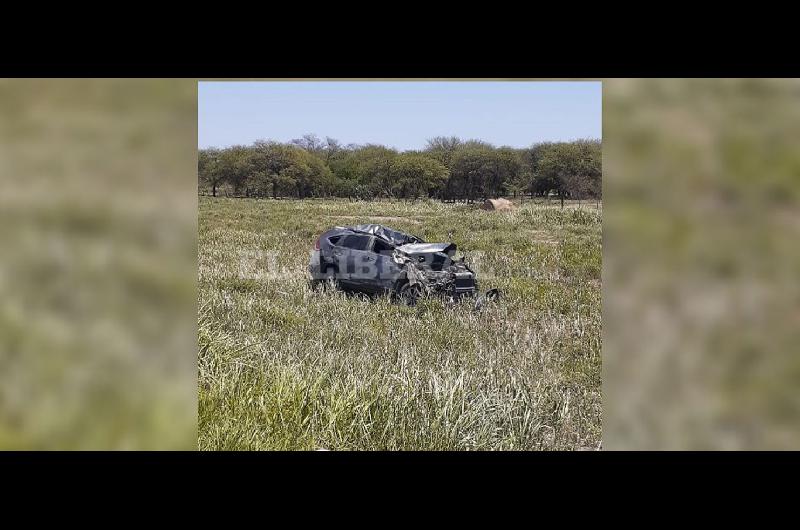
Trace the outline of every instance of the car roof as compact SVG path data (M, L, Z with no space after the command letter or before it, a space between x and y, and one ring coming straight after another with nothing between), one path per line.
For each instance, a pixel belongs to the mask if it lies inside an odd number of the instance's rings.
M339 227L343 230L346 230L352 233L368 235L374 236L388 243L395 245L401 245L411 243L420 243L424 242L421 238L378 224L364 224L345 227Z

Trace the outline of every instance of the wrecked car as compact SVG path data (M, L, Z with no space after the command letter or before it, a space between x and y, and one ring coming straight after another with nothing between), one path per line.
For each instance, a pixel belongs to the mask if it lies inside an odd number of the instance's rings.
M419 297L425 295L442 295L453 301L465 296L474 296L478 293L475 273L463 259L453 260L458 247L453 243L427 243L422 238L376 224L365 224L353 226L336 227L321 234L316 241L309 261L309 271L313 285L332 283L343 290L375 294L389 294L409 305L414 305ZM485 298L496 298L500 292L493 290L485 294ZM482 304L484 296L477 301Z

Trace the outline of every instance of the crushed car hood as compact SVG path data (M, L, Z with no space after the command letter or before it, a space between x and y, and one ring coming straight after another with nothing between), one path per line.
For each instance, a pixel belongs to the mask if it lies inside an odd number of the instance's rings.
M406 254L412 255L442 252L452 257L455 253L457 248L454 243L413 243L411 244L407 244L397 247L397 249Z

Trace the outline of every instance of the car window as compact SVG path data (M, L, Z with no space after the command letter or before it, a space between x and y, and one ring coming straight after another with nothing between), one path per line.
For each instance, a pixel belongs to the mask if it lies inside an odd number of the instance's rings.
M369 244L370 236L354 235L348 235L343 241L340 246L341 246L355 250L366 250Z
M374 242L373 249L374 252L384 255L390 254L393 249L389 244L381 240L376 238Z

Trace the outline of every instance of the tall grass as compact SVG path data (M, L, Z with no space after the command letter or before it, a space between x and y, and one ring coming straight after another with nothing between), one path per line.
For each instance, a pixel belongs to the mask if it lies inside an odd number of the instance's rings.
M592 205L573 209L527 203L512 213L484 212L469 206L422 202L285 201L201 198L199 222L199 445L201 449L510 450L597 448L601 435L600 286L601 212ZM414 308L392 304L387 298L367 299L338 292L309 290L304 272L315 236L330 226L370 221L381 222L432 241L453 240L477 264L481 289L499 287L506 297L475 314L468 302L450 308L438 299L423 300Z

